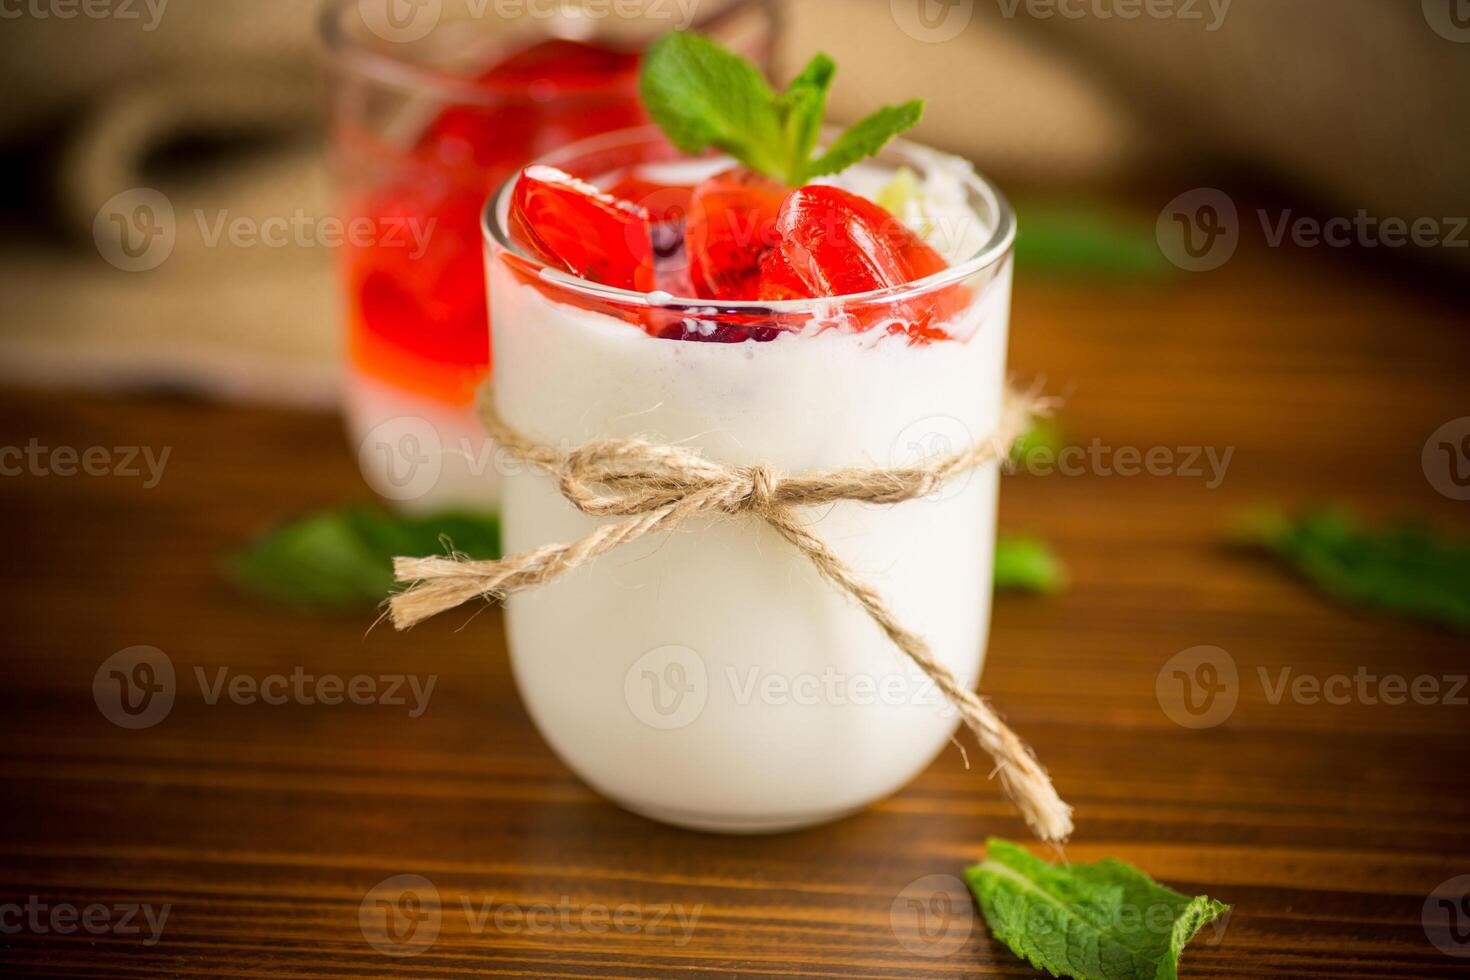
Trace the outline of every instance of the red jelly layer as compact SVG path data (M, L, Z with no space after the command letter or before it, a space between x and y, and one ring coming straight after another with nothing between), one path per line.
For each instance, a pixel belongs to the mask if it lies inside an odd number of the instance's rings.
M579 42L549 39L516 52L484 72L478 79L486 93L486 104L447 106L429 123L413 147L389 161L387 177L349 203L350 217L368 217L376 231L371 245L344 248L344 263L352 320L350 346L357 369L385 382L449 402L468 402L489 367L490 353L479 218L484 199L524 163L579 138L646 122L636 94L638 54ZM426 236L426 247L402 247L389 230L411 220Z

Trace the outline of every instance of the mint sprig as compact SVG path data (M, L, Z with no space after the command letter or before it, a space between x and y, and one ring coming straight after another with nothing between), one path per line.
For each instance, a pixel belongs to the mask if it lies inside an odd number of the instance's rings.
M640 96L651 117L678 149L693 155L715 146L747 167L791 186L800 186L814 177L834 174L877 152L899 133L917 124L923 113L923 101L916 100L878 110L842 133L822 155L814 160L836 63L824 54L817 54L781 94L774 91L754 65L703 36L679 31L662 37L646 52L641 71Z
M835 174L878 152L899 133L916 125L922 117L924 103L919 100L912 100L901 105L884 107L845 130L822 156L808 164L802 172L802 181L814 177Z
M1177 980L1180 958L1185 947L1203 927L1229 912L1229 906L1204 896L1190 898L1160 885L1132 865L1109 858L1092 864L1050 865L1009 841L992 838L987 843L987 858L980 864L966 869L965 876L993 935L1035 968L1076 980Z

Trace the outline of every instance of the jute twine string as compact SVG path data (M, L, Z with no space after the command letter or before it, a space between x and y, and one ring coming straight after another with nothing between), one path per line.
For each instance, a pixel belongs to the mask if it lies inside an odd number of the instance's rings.
M765 466L729 466L715 463L694 450L632 438L597 441L567 452L525 438L502 420L488 384L480 396L481 415L489 434L509 456L536 467L556 479L563 496L580 511L593 516L614 518L573 543L549 545L496 561L473 561L460 556L395 558L395 580L411 586L390 599L390 616L400 630L480 596L490 601L545 584L619 546L661 530L673 530L695 515L748 516L763 521L811 561L820 574L859 604L892 642L935 682L994 761L1003 786L1035 834L1044 841L1063 841L1072 832L1071 807L1060 798L1029 746L1008 728L989 705L934 657L926 641L897 621L882 595L803 526L798 508L842 501L894 504L926 496L954 477L1005 457L1034 416L1047 413L1051 405L1036 392L1008 391L997 433L963 451L914 466L890 469L851 468L789 476Z

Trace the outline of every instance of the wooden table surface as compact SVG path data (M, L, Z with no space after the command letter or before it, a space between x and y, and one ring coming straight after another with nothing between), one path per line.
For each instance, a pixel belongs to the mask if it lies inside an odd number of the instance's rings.
M836 825L771 837L721 837L675 830L619 810L574 779L534 732L510 680L499 614L449 616L401 636L362 617L317 618L280 612L239 596L216 575L217 558L272 518L365 496L337 418L212 406L161 396L126 399L10 391L0 394L0 446L169 448L171 456L156 488L128 476L0 478L9 559L0 565L4 637L0 712L6 804L0 808L0 963L26 975L201 976L1032 976L962 903L916 905L981 856L987 834L1025 840L1025 828L983 773L966 773L952 748L904 791ZM1321 679L1358 672L1451 678L1470 671L1467 638L1335 607L1274 566L1221 544L1233 512L1253 504L1341 500L1373 516L1416 515L1461 533L1470 530L1470 506L1437 493L1420 464L1428 433L1470 411L1470 335L1462 298L1374 255L1246 245L1224 269L1150 285L1077 285L1022 274L1015 304L1012 364L1069 396L1062 423L1076 445L1233 449L1226 478L1105 474L1009 477L1003 485L1002 528L1050 538L1071 568L1072 589L1056 598L1000 597L982 687L1035 747L1078 814L1068 859L1124 858L1185 893L1205 892L1236 907L1223 930L1207 929L1185 957L1185 977L1441 978L1470 976L1470 964L1430 945L1421 915L1434 888L1470 870L1470 708L1457 704L1315 703L1271 695L1284 670ZM415 719L401 706L209 703L195 675L241 674L437 675L429 709ZM136 731L113 725L94 702L93 679L104 659L135 644L160 648L178 671L177 700L161 723ZM1222 725L1194 730L1170 721L1155 684L1170 657L1200 644L1223 647L1238 669L1237 704ZM426 877L441 898L437 937L407 933L406 957L387 956L366 940L359 916L400 874ZM145 915L169 909L156 939Z

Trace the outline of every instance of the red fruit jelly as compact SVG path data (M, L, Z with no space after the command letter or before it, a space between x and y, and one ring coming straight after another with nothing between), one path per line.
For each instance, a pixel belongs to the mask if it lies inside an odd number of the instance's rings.
M785 200L776 223L778 241L762 264L758 298L772 301L848 295L896 287L934 274L948 267L943 257L885 209L869 200L833 186L811 185L792 192ZM951 287L933 296L902 304L876 305L858 316L859 325L865 330L886 319L899 319L891 330L907 333L918 342L946 336L938 327L966 305L969 294L961 287Z
M670 185L647 179L635 171L621 174L605 188L605 193L647 209L654 224L677 223L682 227L689 213L692 189L686 185Z
M485 198L525 162L577 138L645 122L636 91L639 54L567 40L548 40L516 51L477 78L487 95L485 103L448 106L426 127L411 150L388 161L388 177L349 203L349 212L371 218L377 231L372 244L345 248L343 258L353 317L351 344L354 366L365 374L395 386L450 403L469 403L490 359L479 214ZM381 167L382 147L377 141L366 138L356 157Z
M635 95L639 54L569 40L552 39L524 48L491 67L475 80L486 92L486 103L455 105L443 110L420 138L419 149L431 162L450 167L468 167L493 177L487 189L508 177L514 168L578 138L644 123L645 117Z
M685 237L691 281L696 297L731 300L753 300L759 298L761 263L777 241L776 223L782 205L791 190L784 184L742 168L733 168L700 182L693 191Z
M594 186L553 167L538 165L526 168L513 189L508 221L511 238L520 246L553 267L599 283L642 292L654 289L654 258L648 210L601 191Z

